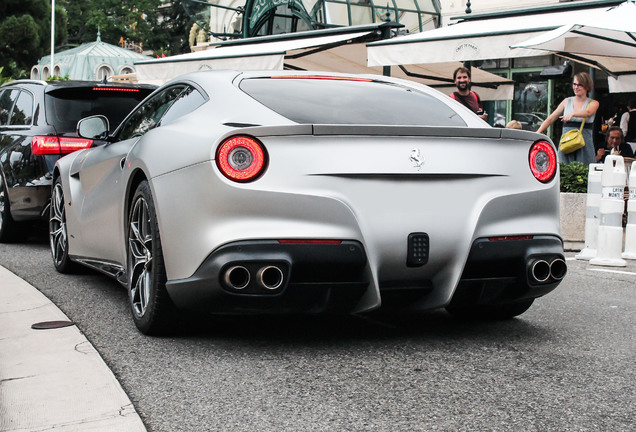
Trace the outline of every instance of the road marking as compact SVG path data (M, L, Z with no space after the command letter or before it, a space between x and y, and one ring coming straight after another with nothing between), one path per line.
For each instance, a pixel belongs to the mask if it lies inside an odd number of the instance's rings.
M604 269L594 269L590 268L587 270L592 271L603 272L619 274L632 275L636 275L636 272L623 271Z

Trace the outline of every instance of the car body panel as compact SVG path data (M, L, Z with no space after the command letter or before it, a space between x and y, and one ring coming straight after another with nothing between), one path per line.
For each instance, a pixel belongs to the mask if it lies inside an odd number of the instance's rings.
M239 239L262 238L264 231L273 239L310 237L360 240L365 248L377 286L384 281L431 279L435 285L450 287L456 285L473 239L485 236L555 233L560 229L554 215L559 209L552 185L537 191L529 172L527 178L515 182L514 172L527 171L527 162L523 160L502 169L496 162L478 168L473 166L481 153L493 151L467 139L460 152L463 156L450 158L442 152L433 151L421 173L408 161L412 148L419 146L425 155L427 146L444 146L443 139L402 138L402 142L391 137L393 151L387 154L384 139L375 137L346 137L351 149L344 148L332 137L317 140L313 137L278 137L272 142L260 137L270 153L271 163L268 172L259 182L246 185L234 185L203 164L153 180L165 250L169 280L189 277L202 262L191 257L204 258L214 247ZM427 232L431 237L431 259L425 268L405 269L407 235L413 232ZM179 190L207 189L192 183L190 179L203 179L203 184L221 181L226 187L216 186L209 196L197 195L196 200L183 196L175 202ZM511 147L520 144L503 141L496 144L496 151L503 158L518 151ZM444 304L451 300L452 289L440 290L440 298L429 298L430 304ZM178 244L187 245L189 253L172 246ZM311 160L311 169L296 161ZM330 144L337 149L338 157L329 150ZM185 207L193 217L184 216ZM527 231L531 219L532 232Z
M148 180L152 192L163 250L168 290L177 305L224 312L274 310L272 297L262 301L229 294L221 300L220 272L226 259L238 259L244 249L246 262L259 262L268 257L294 269L294 261L308 254L327 269L335 262L307 247L281 246L280 241L337 240L363 252L364 260L351 258L360 268L342 284L360 290L347 310L361 313L381 306L384 291L399 288L419 289L424 295L409 303L410 308L422 310L449 305L476 244L488 237L524 236L550 239L547 243L537 240L519 247L514 259L525 260L538 248L557 256L562 255L558 214L558 177L543 184L534 178L528 162L531 145L546 137L534 133L491 128L450 99L434 96L466 117L466 127L378 125L297 124L264 107L236 88L237 72L187 75L181 82L197 82L212 100L167 125L154 128L140 138L110 143L62 158L57 165L67 203L66 225L69 235L69 254L74 260L100 267L126 284L127 217L131 194L141 178ZM251 136L262 143L267 152L267 169L256 181L242 183L229 180L220 171L215 160L217 146L234 135ZM409 235L425 232L430 243L426 265L407 266ZM558 282L536 292L541 295L557 286ZM205 297L217 307L195 300ZM525 268L514 277L525 279ZM216 100L237 101L222 106ZM281 310L294 311L286 304ZM330 284L321 282L320 289Z
M79 255L90 257L100 257L105 260L110 261L123 262L121 244L125 243L121 223L121 215L126 210L125 206L126 186L125 179L122 175L124 159L139 138L120 142L85 150L75 158L71 171L70 182L75 184L75 192L68 197L79 197L73 200L74 204L74 214L81 223L81 227L88 227L81 232L82 241L74 244L80 249L74 252ZM97 231L94 227L101 227Z

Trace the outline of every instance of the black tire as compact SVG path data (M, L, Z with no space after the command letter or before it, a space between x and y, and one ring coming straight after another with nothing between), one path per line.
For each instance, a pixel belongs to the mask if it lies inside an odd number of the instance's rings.
M166 274L159 231L155 209L148 181L144 181L136 188L130 208L128 220L128 263L127 267L128 275L129 299L133 320L138 329L145 335L162 335L173 325L176 314L176 310L166 290Z
M7 189L1 172L0 175L0 243L9 243L25 239L25 232L24 225L14 221L10 209L10 202Z
M69 245L66 224L66 215L64 201L64 195L61 180L58 176L54 181L52 190L49 217L49 234L50 246L54 265L57 271L61 273L71 273L77 269L77 265L69 259Z
M461 319L478 320L501 320L510 319L524 313L532 306L534 299L528 299L512 303L493 305L480 305L447 307L446 309L453 317Z

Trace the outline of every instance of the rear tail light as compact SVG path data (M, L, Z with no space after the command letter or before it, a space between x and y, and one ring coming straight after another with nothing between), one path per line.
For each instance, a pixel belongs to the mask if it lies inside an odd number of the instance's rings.
M90 139L68 137L46 136L35 136L32 140L32 153L35 155L60 154L67 154L79 150L91 147L94 141Z
M129 88L109 87L93 87L92 90L95 91L102 91L123 92L131 92L138 93L140 89L134 88Z
M216 161L221 172L229 179L238 182L246 182L254 180L264 171L266 160L266 156L264 148L256 139L244 136L235 136L229 138L222 143L217 150Z
M535 178L541 182L546 183L553 179L557 170L557 157L553 146L544 141L538 141L533 144L530 150L529 161L530 168Z

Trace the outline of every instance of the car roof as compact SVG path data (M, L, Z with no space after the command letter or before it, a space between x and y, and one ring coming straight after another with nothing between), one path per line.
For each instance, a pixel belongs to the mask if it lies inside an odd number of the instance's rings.
M358 79L369 79L375 82L380 82L396 84L413 88L417 88L426 93L431 94L437 94L438 92L422 84L416 82L383 75L371 74L342 73L338 72L314 71L278 70L246 70L242 71L234 70L205 70L185 74L171 80L162 85L162 87L167 87L174 84L192 82L197 83L208 89L221 85L236 83L240 80L254 78L262 78L282 76L317 76Z
M203 70L189 73L178 77L165 84L190 80L197 81L217 80L224 78L231 81L236 77L247 78L255 78L277 76L319 76L340 77L363 78L368 78L376 80L384 80L389 77L378 75L364 75L352 73L329 72L323 71L307 71L285 70L247 70L243 71L233 70Z
M65 80L55 81L57 80L50 81L23 79L8 82L1 86L0 88L25 85L32 86L42 86L47 91L62 88L99 87L112 87L114 88L121 87L142 88L150 90L154 90L157 86L150 84L126 83L116 83L110 82L106 83L95 81Z

